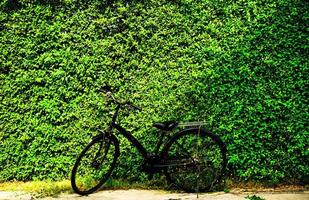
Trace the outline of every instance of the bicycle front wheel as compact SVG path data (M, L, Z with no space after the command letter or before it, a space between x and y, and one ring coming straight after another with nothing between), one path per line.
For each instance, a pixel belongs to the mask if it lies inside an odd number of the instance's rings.
M226 147L219 137L210 132L206 132L204 129L193 128L178 132L165 146L162 152L162 156L166 161L166 167L164 171L168 182L177 189L183 190L187 192L203 192L211 190L214 186L219 183L224 173L226 166Z
M101 135L94 138L83 150L77 159L74 166L72 170L71 179L71 183L73 190L77 193L81 195L85 195L93 193L97 190L107 181L115 167L116 163L119 153L119 144L117 139L112 135L109 136L105 135Z

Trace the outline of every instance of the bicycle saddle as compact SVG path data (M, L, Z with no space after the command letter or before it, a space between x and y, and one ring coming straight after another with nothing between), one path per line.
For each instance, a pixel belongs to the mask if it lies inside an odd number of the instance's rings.
M173 130L178 124L177 122L173 121L168 121L164 122L157 122L153 123L153 126L156 128L161 129L159 130L169 131Z

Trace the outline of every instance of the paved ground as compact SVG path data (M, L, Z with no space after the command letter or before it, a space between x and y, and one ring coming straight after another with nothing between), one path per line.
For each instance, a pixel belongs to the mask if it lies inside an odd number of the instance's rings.
M63 194L56 197L48 197L40 200L104 200L196 200L197 196L196 194L180 193L172 193L164 191L152 190L116 190L114 191L104 191L98 192L88 196L81 196L74 194ZM304 192L288 193L277 192L245 193L227 193L219 192L215 193L199 194L198 200L246 200L245 197L255 195L263 198L267 200L309 200L309 190ZM29 194L14 192L0 192L0 200L31 200L36 199Z

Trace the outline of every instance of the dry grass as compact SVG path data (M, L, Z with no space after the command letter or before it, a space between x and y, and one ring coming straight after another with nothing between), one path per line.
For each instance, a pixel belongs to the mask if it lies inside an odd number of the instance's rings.
M69 180L65 180L56 182L49 181L45 181L13 182L8 182L0 183L0 191L21 191L29 193L36 197L56 196L62 193L72 193L71 185ZM308 185L304 186L298 185L281 185L271 186L264 183L252 182L237 182L230 180L225 181L224 191L234 193L240 193L271 192L293 192L308 191L309 187ZM165 184L163 184L162 180L155 180L142 182L130 183L124 180L113 180L108 182L101 188L104 190L130 189L158 189L167 188Z
M225 185L227 186L225 187L230 189L228 190L232 193L254 192L297 192L308 191L309 189L309 185L305 185L287 184L280 184L272 185L265 183L255 182L251 181L245 182L237 182L229 180L227 180Z
M22 182L18 181L10 182L6 182L0 183L0 191L20 191L24 192L29 193L36 197L56 196L62 193L73 193L70 182L69 180L64 180L56 182L48 181L36 181ZM129 189L156 189L161 188L156 185L163 185L155 181L147 181L143 183L139 182L134 183L130 183L124 180L112 180L105 183L101 189L106 190Z
M33 195L38 197L51 196L55 196L61 193L71 193L72 191L71 187L70 182L69 180L64 180L62 181L53 182L51 181L40 181L22 182L16 181L18 182L8 182L0 183L0 190L5 191L22 191L33 194Z

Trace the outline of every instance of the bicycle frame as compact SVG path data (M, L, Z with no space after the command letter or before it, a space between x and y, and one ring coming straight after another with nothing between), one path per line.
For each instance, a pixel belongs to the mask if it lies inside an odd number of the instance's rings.
M141 143L131 134L118 124L114 122L112 125L112 127L117 129L125 138L129 140L134 147L136 147L146 162L151 163L154 165L149 168L153 170L156 169L163 169L167 167L174 166L181 166L188 165L196 163L192 158L177 160L179 159L173 160L166 160L154 161L156 162L151 161L151 156L158 157L156 158L161 158L162 155L158 155L158 152L159 148L162 144L163 134L161 137L157 145L156 151L154 155L148 153L147 151Z
M122 106L121 104L117 104L116 110L112 117L112 120L107 130L107 132L111 132L113 128L114 128L122 134L134 147L138 149L139 152L146 160L150 155L144 147L133 135L120 125L116 123L116 120L118 116L120 110ZM180 123L179 122L178 127L199 127L199 128L204 125L205 125L205 122L186 122L184 123ZM163 143L163 139L164 135L162 134L161 134L155 150L155 154L153 155L159 156L159 150L161 146Z
M114 123L113 126L115 128L127 139L130 141L133 146L137 148L141 155L145 158L147 158L148 153L147 152L143 145L131 134L123 128L123 127L116 123Z
M107 132L111 132L113 128L114 128L122 134L133 146L137 148L141 155L145 158L147 158L148 153L146 149L144 147L132 134L127 131L120 125L116 123L116 120L118 116L121 106L119 103L116 108L116 110L114 114L113 115L112 120L107 130L109 131Z
M159 158L163 157L161 156L163 155L159 154L159 150L163 143L163 140L164 136L163 132L161 133L160 138L157 144L154 154L151 152L152 153L147 152L147 151L144 147L133 135L120 125L116 123L116 120L118 116L119 112L123 105L118 103L116 109L115 113L113 114L111 123L107 129L107 133L111 133L113 128L114 128L122 134L139 152L145 160L147 162L152 162L152 157ZM187 161L181 160L177 160L177 162L174 161L174 160L170 163L165 160L160 160L163 162L157 162L153 163L153 168L164 168L168 166L185 165L191 164L195 162L194 160L190 159ZM203 122L186 122L184 123L180 123L179 122L178 127L197 127L202 128L200 127L206 124ZM188 128L177 133L185 132L192 129ZM163 150L164 148L166 146L163 146ZM165 145L167 144L166 142Z
M141 155L145 158L146 162L147 162L147 158L150 158L151 154L149 154L142 144L131 134L123 128L123 127L116 123L113 123L112 127L117 129L124 137L130 141L133 146L137 148ZM179 160L178 159L174 160L160 160L160 162L156 162L152 164L155 164L150 168L154 169L156 168L161 169L172 166L180 166L193 164L196 162L191 158L187 159L183 159ZM161 157L163 155L159 155L158 152L159 148L162 144L162 135L157 145L156 151L154 155L155 156ZM150 159L148 162L151 162ZM186 130L185 130L183 131L188 131Z

